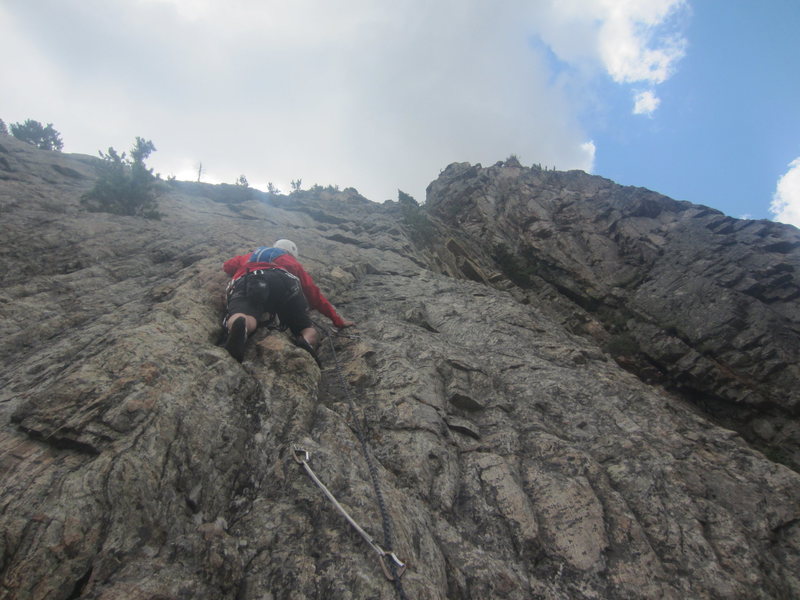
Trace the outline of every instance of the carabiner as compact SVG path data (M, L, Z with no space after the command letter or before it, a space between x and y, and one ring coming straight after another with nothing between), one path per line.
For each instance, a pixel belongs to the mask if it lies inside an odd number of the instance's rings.
M383 553L379 558L384 574L389 581L394 581L401 578L406 570L407 566L398 558L394 552L387 552L383 551ZM389 556L391 559L394 567L396 575L391 572L385 561L385 557Z
M302 465L306 463L311 458L308 451L293 444L292 447L292 454L295 461ZM305 457L301 458L298 456L302 454Z

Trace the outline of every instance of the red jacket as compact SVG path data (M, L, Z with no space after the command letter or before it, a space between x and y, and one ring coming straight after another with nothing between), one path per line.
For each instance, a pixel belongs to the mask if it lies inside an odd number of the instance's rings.
M344 320L338 314L335 309L322 293L300 263L288 252L275 258L272 263L262 262L248 262L251 253L237 256L226 261L223 266L223 270L234 280L245 275L250 271L267 268L278 267L294 275L299 279L304 294L311 307L330 319L336 328L343 328Z

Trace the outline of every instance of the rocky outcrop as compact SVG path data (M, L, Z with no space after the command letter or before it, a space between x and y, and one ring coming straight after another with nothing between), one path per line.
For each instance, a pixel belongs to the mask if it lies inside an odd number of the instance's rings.
M753 411L775 427L795 409L796 395L782 398L795 371L771 367L781 377L763 377L752 363L760 351L787 363L793 337L776 340L772 351L761 350L774 323L792 320L798 305L784 277L763 275L777 263L792 265L794 229L731 221L732 233L716 233L706 226L721 216L690 205L636 216L634 206L674 202L585 175L535 172L512 166L450 166L430 188L429 211L410 220L398 204L374 205L352 191L321 190L277 197L256 193L230 201L217 187L180 184L164 187L161 222L81 211L77 198L93 184L92 159L43 152L3 138L0 193L3 274L0 415L1 505L0 597L24 599L285 598L787 598L800 596L800 475L688 401L690 392ZM242 365L217 346L225 281L222 260L279 236L297 241L303 262L332 301L357 327L322 343L323 369L279 332L262 330L251 341ZM710 303L712 293L678 284L681 276L695 282L714 272L707 285L770 307L770 322L744 321L747 359L696 330L723 316L724 298L715 317L691 312ZM633 362L654 358L641 333L660 326L660 307L682 290L684 319L670 335L702 356L691 362L682 346L650 372L623 370L607 350L617 326L640 344ZM292 459L292 443L310 451L310 465L360 525L408 564L400 590L386 580L375 556ZM727 364L739 386L698 388L700 358ZM390 520L392 539L386 541L371 474L356 433L363 428ZM706 250L707 266L692 263L693 249L720 239ZM721 250L739 247L741 278ZM750 245L742 230L774 231ZM675 270L673 287L666 287L670 252ZM748 276L764 286L745 295ZM582 239L581 251L558 245ZM507 185L505 201L489 193Z
M570 330L588 335L646 381L662 383L698 405L704 412L790 464L800 469L800 295L800 231L771 221L736 220L710 208L676 201L645 189L625 187L581 172L564 173L521 168L517 163L500 163L489 168L454 163L429 188L429 209L448 224L467 233L484 255L484 262L503 265L507 274L525 291L528 301L554 306Z

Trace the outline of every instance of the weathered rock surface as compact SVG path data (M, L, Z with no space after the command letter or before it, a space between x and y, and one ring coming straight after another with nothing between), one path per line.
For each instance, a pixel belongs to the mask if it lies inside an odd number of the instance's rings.
M219 187L175 184L161 200L162 222L80 211L78 197L93 184L92 159L40 151L0 137L1 335L0 448L0 598L135 599L396 598L400 593L384 576L374 555L291 458L293 442L310 451L312 467L354 518L386 548L370 474L356 432L363 421L392 525L394 552L409 565L401 583L406 597L423 599L800 598L800 476L796 471L797 366L797 230L775 224L732 220L712 211L581 174L536 172L513 166L450 166L429 190L432 236L414 235L397 204L375 205L346 189L228 201ZM282 333L262 331L251 342L242 365L217 346L225 280L220 263L234 254L285 235L298 243L303 262L340 311L359 326L323 343L323 371ZM492 258L499 243L537 266L515 286ZM605 349L623 332L640 347L624 370ZM780 457L749 444L751 434L783 451ZM333 348L356 409L337 382ZM700 410L713 400L733 424Z
M710 208L673 200L647 190L626 187L580 172L563 173L521 168L511 161L484 168L467 164L453 164L429 188L429 210L450 225L467 233L477 251L472 260L492 263L487 254L509 253L505 268L528 292L527 301L548 304L562 314L563 322L573 331L588 335L648 381L660 382L690 398L718 421L741 432L748 439L800 469L800 287L800 233L796 228L768 221L736 220Z

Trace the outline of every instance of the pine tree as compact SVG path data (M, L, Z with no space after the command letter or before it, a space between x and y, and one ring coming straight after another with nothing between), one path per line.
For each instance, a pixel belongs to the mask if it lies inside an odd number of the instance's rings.
M61 140L60 133L54 129L52 123L48 123L45 127L39 122L28 118L24 123L15 123L10 125L11 134L22 141L32 144L43 150L60 151L63 147L63 141Z
M158 211L155 178L151 168L147 168L144 162L156 148L151 141L138 137L128 159L124 152L120 155L111 146L107 153L99 152L103 162L100 168L100 175L94 187L81 198L81 203L90 211L142 217L150 219L159 219L162 215Z

